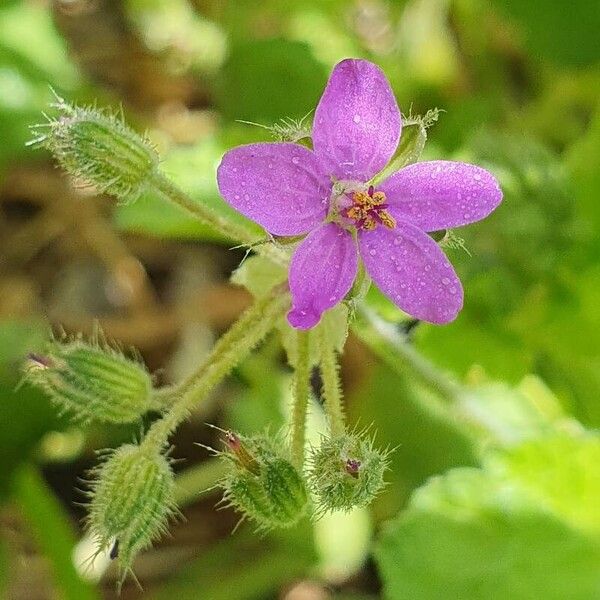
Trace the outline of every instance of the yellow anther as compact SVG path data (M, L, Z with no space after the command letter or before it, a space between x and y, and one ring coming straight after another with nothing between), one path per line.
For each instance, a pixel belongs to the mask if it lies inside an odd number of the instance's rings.
M369 214L364 217L364 218L361 225L362 229L367 230L372 230L376 228L377 224L373 216Z
M352 205L344 210L344 215L355 222L357 228L364 230L372 230L376 228L378 224L382 224L386 227L392 229L396 227L396 221L386 209L386 197L384 192L378 191L374 191L371 186L368 191L356 191L351 194Z
M378 215L383 225L393 230L396 226L396 222L394 218L390 214L387 210L378 210Z
M371 203L371 199L369 195L367 193L363 192L355 192L352 197L353 201L356 205L369 206Z
M375 206L381 205L382 204L386 201L386 197L384 193L380 191L376 192L374 192L372 197L371 199L371 203Z

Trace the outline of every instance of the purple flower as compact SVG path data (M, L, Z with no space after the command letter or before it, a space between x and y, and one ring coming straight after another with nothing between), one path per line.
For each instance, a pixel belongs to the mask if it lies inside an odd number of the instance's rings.
M295 328L308 329L317 324L323 312L339 303L349 291L357 274L359 256L373 281L400 308L416 318L440 324L452 321L463 306L463 290L455 271L437 244L426 232L461 226L484 218L500 204L502 194L494 177L484 169L460 162L434 161L414 164L397 171L374 188L368 182L387 165L397 149L401 130L401 115L391 89L383 73L376 65L364 60L347 59L336 65L316 110L313 127L313 150L293 143L262 143L240 146L226 153L218 169L218 183L221 194L232 206L276 236L294 236L308 234L298 246L291 260L289 278L292 306L287 319Z

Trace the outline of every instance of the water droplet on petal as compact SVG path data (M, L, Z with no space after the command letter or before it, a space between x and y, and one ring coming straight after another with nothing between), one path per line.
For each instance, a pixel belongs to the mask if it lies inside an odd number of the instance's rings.
M479 174L474 174L474 177L473 175L474 180L479 181L481 180L481 175Z
M353 118L354 123L356 124L360 123L361 119L360 115L356 114L355 114Z
M427 272L431 270L431 266L429 265L425 265L424 269L426 270L424 271L428 271Z
M446 277L443 277L441 281L443 285L449 285L450 283L450 279Z
M292 159L292 163L296 165L299 164L299 157L295 156Z
M369 253L371 256L375 256L377 253L375 249L371 249L370 248Z
M470 213L464 213L463 216L464 219L469 219L471 217Z

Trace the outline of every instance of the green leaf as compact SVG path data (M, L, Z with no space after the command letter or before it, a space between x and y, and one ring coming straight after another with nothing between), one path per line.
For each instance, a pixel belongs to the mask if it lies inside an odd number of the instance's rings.
M578 428L579 424L575 420L567 418L558 400L537 376L529 375L515 388L501 382L487 382L471 387L462 394L458 409L469 419L484 427L483 436L487 435L491 443L509 445L550 434L560 429Z
M517 485L522 488L539 508L552 513L574 527L587 533L600 534L600 439L594 435L583 434L577 437L558 435L547 438L531 440L513 449L496 454L492 454L486 462L486 466L496 477L505 479L508 484Z
M600 584L600 538L597 534L598 517L597 499L600 495L600 441L595 437L558 436L529 442L515 448L491 455L483 469L456 469L432 480L415 492L406 511L388 525L375 549L388 600L488 600L492 598L563 600L588 600L596 597Z
M90 585L82 580L75 569L71 556L76 540L76 536L68 517L59 502L48 487L34 466L28 465L20 469L14 481L14 497L21 509L26 522L42 553L49 561L53 572L55 585L65 600L98 600L100 596Z

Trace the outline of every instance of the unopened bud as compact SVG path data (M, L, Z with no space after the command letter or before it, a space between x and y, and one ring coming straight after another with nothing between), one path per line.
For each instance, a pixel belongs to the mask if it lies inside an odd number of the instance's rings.
M30 354L25 363L26 380L45 391L56 404L79 420L86 422L93 420L116 423L132 422L152 408L152 386L151 377L143 365L124 356L116 349L97 343L89 343L79 339L62 342L55 341L49 344L46 354Z
M57 96L57 102L51 105L62 113L56 118L49 118L48 123L33 127L36 138L29 144L39 144L49 149L59 163L70 175L86 184L97 188L99 192L111 195L122 201L133 201L139 197L156 171L159 160L157 152L147 138L142 137L125 125L121 117L108 112L89 107L79 107L68 103Z
M317 501L317 514L337 510L349 511L354 508L368 505L385 485L383 476L388 466L388 452L375 449L371 440L363 435L345 434L336 437L324 439L320 447L311 453L308 477L310 488L314 491Z
M265 436L248 437L226 432L226 444L229 451L221 455L229 462L230 468L221 485L224 490L224 501L255 522L259 528L267 530L277 527L290 527L297 523L306 513L308 506L308 496L304 482L299 472L277 448L277 443Z
M119 561L122 578L127 574L137 553L146 548L166 531L168 518L176 512L174 501L174 476L168 460L164 455L135 445L128 444L120 447L102 464L94 472L88 521L88 526L98 545L98 551L110 550L110 557Z

